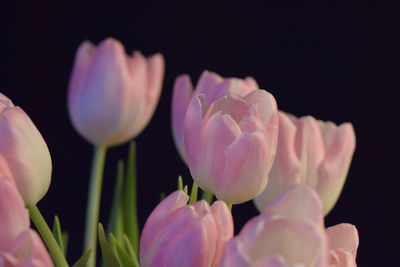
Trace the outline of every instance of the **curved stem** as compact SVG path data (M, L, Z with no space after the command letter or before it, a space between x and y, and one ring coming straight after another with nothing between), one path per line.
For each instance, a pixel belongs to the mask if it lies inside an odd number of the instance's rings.
M67 267L69 266L59 245L54 237L52 232L40 212L36 205L32 206L27 206L31 218L36 227L47 246L54 262L56 266L61 267Z
M103 175L104 166L106 155L106 147L100 145L95 147L92 165L90 181L88 196L86 216L85 236L84 245L84 251L87 251L89 249L93 249L88 262L87 266L94 267L96 263L97 236L98 221L100 204L101 191Z

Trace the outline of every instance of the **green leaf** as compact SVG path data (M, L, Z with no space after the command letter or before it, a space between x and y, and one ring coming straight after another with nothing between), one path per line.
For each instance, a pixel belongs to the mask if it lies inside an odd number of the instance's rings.
M64 247L63 236L62 234L60 222L58 217L57 214L54 218L53 227L53 231L52 231L55 238L58 244L63 252L63 253L65 257L65 251Z
M102 253L104 263L106 267L121 267L121 265L117 257L113 251L105 236L104 229L101 223L99 223L98 228L99 241Z
M92 248L91 248L87 250L75 263L72 267L86 267L87 262L89 259L90 255L92 251Z
M112 234L110 237L110 240L113 240L114 245L115 243L118 258L121 263L122 266L132 266L139 267L139 263L137 261L135 262L134 260L124 248L119 243L114 237Z
M128 237L124 234L123 237L124 243L124 247L125 249L129 254L136 264L137 263L139 266L138 259L138 258L130 242L129 241Z
M189 205L197 201L198 188L197 184L193 181L193 183L190 195L189 201Z
M178 178L178 182L177 186L178 190L183 190L183 181L182 176L179 176Z
M117 178L115 184L111 209L109 222L108 223L108 233L113 233L118 241L122 242L123 228L123 223L122 200L122 190L124 179L124 161L119 159L117 170Z
M62 233L63 248L63 252L65 256L67 254L67 250L68 246L69 236L68 232L64 231Z
M130 146L127 162L127 170L125 182L124 187L123 197L124 231L128 237L136 253L138 253L139 245L139 232L137 214L137 189L136 166L136 149L135 142L131 141Z

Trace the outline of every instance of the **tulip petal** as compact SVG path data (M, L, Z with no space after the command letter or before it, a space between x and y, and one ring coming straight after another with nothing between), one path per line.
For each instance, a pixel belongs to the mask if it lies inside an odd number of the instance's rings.
M233 220L232 215L224 201L215 201L211 207L211 211L215 220L217 227L217 243L216 254L213 261L212 266L219 266L222 256L223 251L225 247L229 240L233 237L234 231Z
M333 207L337 201L344 184L351 162L352 157L355 149L355 135L353 127L350 123L344 123L337 128L330 138L330 144L326 149L325 159L324 160L319 168L318 173L320 178L316 187L317 192L319 193L324 204L324 213L327 214ZM326 131L325 132L325 136L327 136Z
M333 226L327 228L327 234L329 242L330 249L344 249L348 251L352 254L353 259L355 260L359 243L359 239L358 232L355 226L351 224L346 223L343 223Z
M216 99L218 99L214 96L217 94L216 90L217 90L216 86L223 81L223 78L221 77L217 74L212 72L206 71L204 71L197 82L195 94L204 94L205 96L206 103L207 107Z
M316 192L309 187L304 185L299 184L288 188L283 194L274 201L267 206L264 212L270 215L275 214L283 216L297 222L305 222L317 225L323 227L324 224L322 210L322 204Z
M234 204L244 202L254 198L264 190L268 180L268 149L263 134L259 132L254 132L252 133L241 133L239 137L225 150L225 165L223 174L219 180L215 181L216 185L215 195L219 198ZM242 189L246 187L246 191Z
M48 190L50 184L52 165L49 151L45 142L34 124L22 109L16 107L3 110L0 122L0 135L2 138L2 142L0 142L0 153L2 153L10 169L19 191L23 198L26 205L35 205L45 194Z
M296 130L295 125L285 113L279 112L278 146L275 161L269 174L269 178L268 185L265 189L254 201L259 211L263 211L268 203L270 203L280 195L281 195L284 190L292 185L300 183L301 168L301 164L294 149L294 145Z
M155 110L159 100L161 94L162 84L164 73L165 66L164 59L162 55L158 53L149 57L147 63L147 82L143 84L147 84L147 88L137 88L138 91L144 91L144 100L142 104L141 112L138 120L135 124L134 136L138 135L144 128L149 122Z
M172 101L172 108L171 106L172 114L172 128L174 140L179 152L182 159L186 162L186 156L184 146L184 123L185 117L193 92L193 88L192 84L188 75L180 75L175 81L173 92Z
M24 205L23 201L15 185L12 181L5 179L0 179L0 247L0 251L5 251L10 249L11 245L20 233L25 230L29 228L30 221L28 212Z

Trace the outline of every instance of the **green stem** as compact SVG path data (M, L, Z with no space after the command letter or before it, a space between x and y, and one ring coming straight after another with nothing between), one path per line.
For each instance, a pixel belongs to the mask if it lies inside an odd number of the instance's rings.
M211 205L214 197L213 193L208 193L210 192L203 191L202 195L202 199L206 201L207 203Z
M28 211L29 209L30 216L32 220L44 241L49 251L56 266L61 267L67 267L69 266L64 256L63 252L58 244L45 220L41 214L39 210L36 205L32 206L27 206Z
M92 252L88 261L87 267L94 267L96 263L97 236L98 222L100 203L101 191L103 175L104 166L106 155L106 147L100 145L95 147L92 165L90 181L88 196L86 216L85 236L84 245L84 252L88 250L88 249L92 249Z

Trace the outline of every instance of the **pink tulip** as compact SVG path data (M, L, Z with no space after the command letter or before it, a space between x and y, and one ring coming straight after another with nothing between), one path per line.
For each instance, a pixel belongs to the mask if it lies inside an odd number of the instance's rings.
M355 260L359 243L359 239L358 232L355 226L347 223L343 223L327 228L327 233L329 242L330 250L330 262L331 266L342 267L356 267L357 265Z
M297 118L292 115L281 112L279 112L279 129L278 146L275 161L269 174L269 181L268 185L263 193L255 199L255 204L260 211L278 196L287 188L292 185L299 184L305 184L316 190L322 200L324 215L328 214L335 204L339 196L345 181L354 151L355 147L355 136L353 128L350 123L344 123L338 126L330 122L318 121L310 116Z
M254 79L250 77L244 79L232 78L223 78L217 74L212 72L204 71L197 83L195 91L188 75L180 75L175 81L172 100L172 128L174 140L177 148L183 160L187 162L184 146L184 122L187 110L192 96L196 94L203 94L209 107L214 101L215 101L228 93L234 93L243 97L254 90L258 89L258 85Z
M318 196L312 189L302 185L298 185L288 189L288 190L268 206L263 213L249 221L240 232L238 236L234 237L227 245L222 258L221 266L237 267L256 266L264 266L268 267L277 266L315 266L328 267L328 243L325 230L323 223L322 204Z
M140 246L140 262L141 266L188 266L196 267L219 266L220 261L224 247L228 241L233 235L233 222L231 214L224 202L220 201L216 201L211 207L203 200L197 202L192 205L186 205L189 198L183 191L177 191L171 194L156 207L147 220L141 235Z
M0 266L33 266L40 267L53 266L50 256L36 232L29 228L29 217L28 210L24 208L24 203L12 179L8 179L4 176L0 176L0 181L0 262Z
M68 104L70 117L75 128L81 135L91 143L112 146L121 144L138 135L149 122L154 112L160 96L164 71L164 61L161 54L155 54L147 59L138 51L133 52L132 56L126 55L122 44L115 39L109 38L101 42L97 47L87 41L81 44L77 52L69 86L68 97Z
M184 126L184 145L190 171L194 180L205 191L214 193L217 198L234 204L245 202L259 195L264 189L268 181L268 175L274 159L276 149L278 132L278 115L276 103L274 97L266 91L257 89L252 91L243 97L237 94L231 93L232 82L225 82L222 90L229 93L210 103L205 94L199 93L193 96L187 110Z
M51 180L52 165L50 154L47 145L36 127L26 113L20 108L14 106L10 99L0 93L0 153L4 158L21 195L26 205L34 205L47 193Z

